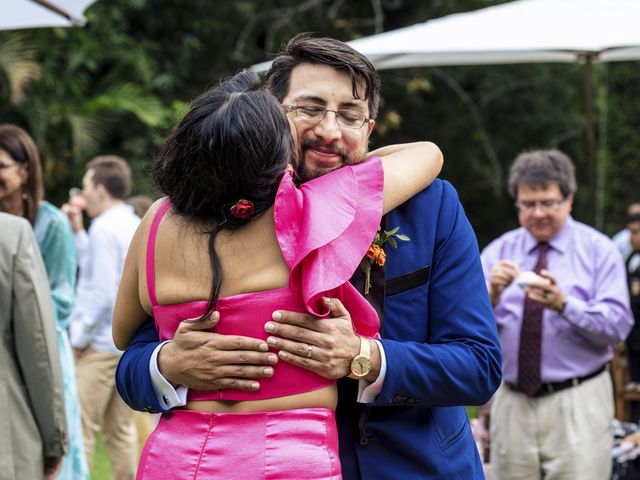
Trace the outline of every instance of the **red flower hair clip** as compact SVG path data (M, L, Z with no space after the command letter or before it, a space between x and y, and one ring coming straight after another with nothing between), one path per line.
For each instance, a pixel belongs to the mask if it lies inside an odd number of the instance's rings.
M246 219L250 218L253 214L254 210L254 204L252 201L245 199L239 199L230 209L231 214L236 217L242 219Z

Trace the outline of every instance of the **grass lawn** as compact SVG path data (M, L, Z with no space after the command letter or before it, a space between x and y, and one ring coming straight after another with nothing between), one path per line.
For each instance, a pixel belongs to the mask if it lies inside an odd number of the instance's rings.
M111 480L111 472L109 455L104 443L102 434L99 432L96 443L96 448L92 465L90 478L93 480Z

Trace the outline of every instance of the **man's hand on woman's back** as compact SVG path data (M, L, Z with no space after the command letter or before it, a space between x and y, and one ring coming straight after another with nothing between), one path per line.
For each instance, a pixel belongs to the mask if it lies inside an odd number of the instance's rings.
M259 379L274 375L272 367L278 360L276 355L268 350L267 343L258 339L240 336L221 335L211 331L220 320L219 312L213 312L210 317L202 321L186 320L181 322L172 340L164 345L158 355L158 367L163 376L175 386L180 385L200 390L223 389L221 388L249 391L259 390Z

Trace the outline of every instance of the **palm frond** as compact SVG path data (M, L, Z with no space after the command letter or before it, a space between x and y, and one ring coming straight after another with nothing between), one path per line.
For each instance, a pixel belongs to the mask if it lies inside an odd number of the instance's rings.
M74 163L78 163L81 159L90 157L96 154L100 148L103 137L107 129L104 121L100 117L94 116L88 116L77 113L73 113L68 115L68 120L71 130L73 159Z
M40 66L36 60L36 50L26 39L23 35L4 33L0 37L0 69L4 74L8 82L10 102L15 104L21 101L24 96L25 90L31 81L39 77L40 71Z
M99 114L111 110L122 110L133 114L143 123L149 126L154 127L162 126L167 114L166 110L162 103L155 97L146 93L140 86L130 83L120 83L110 87L102 94L91 99L84 104L83 110L88 114Z

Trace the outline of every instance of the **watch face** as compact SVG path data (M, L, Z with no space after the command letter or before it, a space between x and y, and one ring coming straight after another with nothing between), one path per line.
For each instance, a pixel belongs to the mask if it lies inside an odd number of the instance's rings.
M371 369L371 361L369 358L362 356L356 356L351 363L351 370L354 375L359 377L367 375Z

